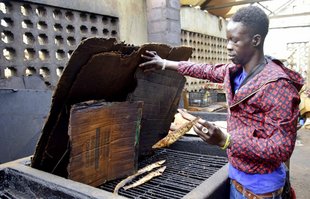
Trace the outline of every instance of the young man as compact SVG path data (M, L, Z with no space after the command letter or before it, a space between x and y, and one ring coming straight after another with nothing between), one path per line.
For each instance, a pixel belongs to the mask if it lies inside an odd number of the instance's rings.
M295 145L297 120L299 113L298 105L300 100L298 93L303 83L300 75L284 67L281 62L264 56L263 48L264 40L268 32L269 21L267 15L258 7L250 6L241 9L233 16L227 25L227 45L228 55L232 63L212 65L206 64L198 64L187 62L176 62L162 59L154 52L146 52L142 57L148 60L140 65L144 70L168 69L177 71L182 74L224 84L228 105L228 116L227 120L228 134L224 134L221 130L201 119L194 127L195 132L206 142L227 149L229 164L229 176L231 180L231 187L230 198L281 198L282 189L285 183L286 174L284 162L290 158ZM182 116L188 119L194 117L180 110Z

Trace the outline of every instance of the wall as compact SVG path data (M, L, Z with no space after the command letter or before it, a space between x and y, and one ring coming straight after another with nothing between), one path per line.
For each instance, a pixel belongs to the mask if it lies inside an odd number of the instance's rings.
M124 43L139 45L146 43L147 43L148 39L147 26L146 9L145 0L117 0L117 9L118 7L117 12L119 18L120 24L119 23L120 29L120 40L126 42ZM114 0L109 0L112 1Z
M50 89L54 89L64 68L72 53L81 41L89 37L100 37L109 38L113 37L128 44L140 45L147 42L146 7L143 0L135 1L131 0L125 1L102 1L96 0L89 3L85 1L59 1L32 0L28 1L18 1L0 2L1 25L0 56L0 88L29 89L38 89L37 84L25 85L32 75L42 78L41 82L46 84Z
M146 11L145 0L90 0L53 0L27 0L30 2L41 3L47 5L57 6L77 10L86 11L91 13L100 14L111 16L118 17L120 21L120 40L125 42L129 44L139 45L147 42L147 32Z
M182 7L181 10L181 26L182 30L186 30L189 31L208 35L222 38L226 38L226 24L225 20L216 16L210 14L201 10L192 8L190 7Z
M190 46L194 49L190 60L197 63L207 63L211 64L222 63L227 63L228 61L227 57L226 42L226 21L223 19L208 13L201 10L190 7L181 7L181 29L182 27L181 41L182 45ZM190 101L198 101L202 106L207 104L201 103L200 102L205 99L205 98L209 98L212 94L209 92L195 93L211 87L206 87L206 80L196 79L198 78L187 77L187 80L185 88L188 92L195 92L188 95ZM200 96L204 98L204 99L197 98L193 98L193 96ZM218 85L214 86L218 88Z
M86 0L51 0L26 0L26 2L40 3L41 4L48 5L76 10L86 11L92 13L99 14L103 14L117 17L118 13L116 9L117 8L117 4L119 0L115 1L116 0L90 0L92 1Z
M26 90L0 89L0 100L1 104L0 109L0 164L9 161L28 156L33 154L37 141L40 136L42 126L47 115L48 114L51 101L52 93L51 91Z
M173 46L180 46L181 40L180 36L181 32L180 19L180 4L179 0L146 0L147 8L148 30L148 40L151 42L160 43L164 43Z

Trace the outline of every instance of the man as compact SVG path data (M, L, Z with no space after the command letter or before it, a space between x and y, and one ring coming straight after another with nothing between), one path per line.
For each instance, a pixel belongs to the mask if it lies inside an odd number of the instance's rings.
M154 52L146 52L142 57L148 61L139 65L145 70L168 69L177 71L182 74L224 84L228 104L227 135L218 128L204 120L200 120L194 127L195 132L206 142L220 147L227 150L229 162L229 176L231 180L231 187L230 198L281 198L282 189L285 183L286 175L284 162L290 158L295 145L297 120L299 113L298 105L300 101L298 93L303 83L300 75L284 67L280 61L265 57L263 49L265 38L268 32L269 21L267 15L258 7L250 6L241 9L231 18L227 25L227 45L228 55L232 63L212 65L170 61L161 58ZM180 111L184 118L190 119L194 117L183 111Z

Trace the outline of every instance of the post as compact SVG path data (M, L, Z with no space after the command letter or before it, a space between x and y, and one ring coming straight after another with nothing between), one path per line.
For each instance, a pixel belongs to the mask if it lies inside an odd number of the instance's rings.
M180 12L180 4L179 0L146 0L147 10L148 32L148 38L149 42L164 43L173 46L177 46L181 45L181 35Z

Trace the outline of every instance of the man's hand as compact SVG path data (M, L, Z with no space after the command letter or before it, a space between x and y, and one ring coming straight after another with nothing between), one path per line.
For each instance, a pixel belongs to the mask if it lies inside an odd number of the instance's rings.
M166 60L162 59L155 51L146 51L145 54L142 54L141 57L148 61L145 62L140 64L140 65L138 66L142 68L144 72L152 71L162 69L163 65Z
M223 147L225 143L227 135L220 130L220 128L216 127L216 126L202 119L200 119L197 124L193 127L195 132L206 142L209 144L214 145L216 145L220 147Z
M144 72L151 71L159 70L163 70L167 69L177 71L177 70L179 66L179 62L177 61L175 61L163 59L158 55L156 51L145 51L145 53L140 56L146 61L138 66L141 67Z
M199 137L209 144L214 145L216 145L220 147L223 147L225 143L227 135L219 128L203 119L199 119L198 123L193 127L194 130ZM188 120L192 120L196 117L192 115L184 110L180 109L178 109L178 111L182 116L184 119Z

